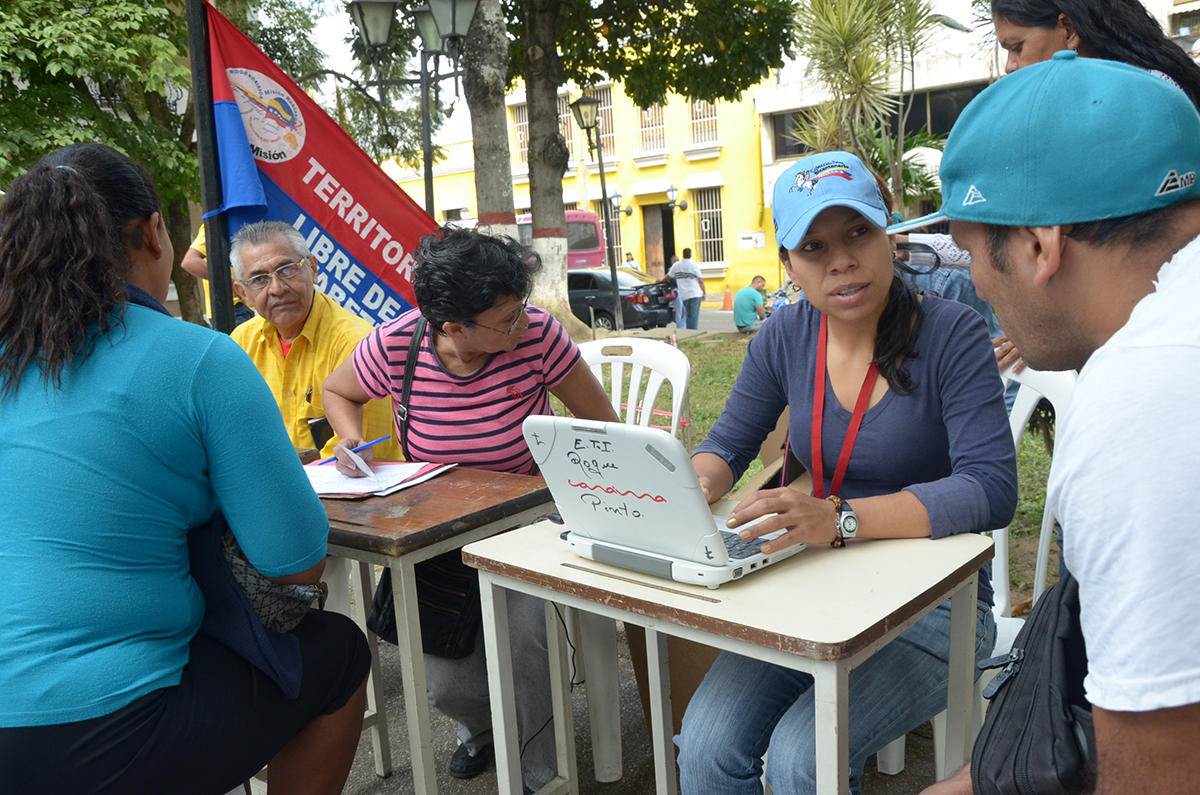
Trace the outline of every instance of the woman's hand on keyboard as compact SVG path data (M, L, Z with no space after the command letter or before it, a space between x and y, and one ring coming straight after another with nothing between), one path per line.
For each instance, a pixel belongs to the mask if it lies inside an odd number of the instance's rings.
M785 534L764 544L761 551L769 553L800 542L811 544L831 543L836 537L836 510L832 502L811 497L787 488L779 488L756 492L738 504L729 515L727 525L732 531L761 518L756 524L738 532L743 539L757 538L782 529L788 530Z

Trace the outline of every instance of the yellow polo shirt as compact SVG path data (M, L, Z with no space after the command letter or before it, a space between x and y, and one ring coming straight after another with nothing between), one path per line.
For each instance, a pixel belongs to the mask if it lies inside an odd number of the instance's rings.
M198 250L201 254L207 258L206 241L206 226L202 223L196 236L189 247ZM201 280L204 294L206 315L212 319L211 298L210 289L208 280L206 278ZM234 305L246 303L235 292L233 296ZM231 267L231 278L236 280L236 276Z
M325 378L351 355L357 344L373 328L369 322L341 307L320 291L314 291L313 304L302 331L293 342L288 357L284 357L276 328L259 315L235 328L231 338L248 353L272 392L294 445L298 447L314 447L308 420L325 416L322 399L322 385ZM392 399L370 401L365 406L363 431L367 442L388 434L393 438L374 447L375 458L382 460L403 460L395 437ZM324 457L331 456L338 440L336 434L321 452Z

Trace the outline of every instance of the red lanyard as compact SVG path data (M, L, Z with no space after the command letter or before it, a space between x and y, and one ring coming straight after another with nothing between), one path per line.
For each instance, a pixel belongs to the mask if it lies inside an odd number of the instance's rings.
M824 499L822 439L826 375L827 315L822 315L818 342L812 427L812 472L814 497ZM864 379L842 447L831 485L831 495L837 495L845 475L857 436L879 373L875 365L871 364Z

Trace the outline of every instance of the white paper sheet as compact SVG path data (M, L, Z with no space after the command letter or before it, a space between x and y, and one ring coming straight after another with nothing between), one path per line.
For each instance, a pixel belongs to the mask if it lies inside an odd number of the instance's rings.
M373 473L370 477L354 478L341 474L333 464L323 465L309 465L304 468L316 493L320 495L345 494L372 494L380 496L393 493L425 481L456 465L452 464L433 466L424 462L402 462L398 463L377 463L370 465Z

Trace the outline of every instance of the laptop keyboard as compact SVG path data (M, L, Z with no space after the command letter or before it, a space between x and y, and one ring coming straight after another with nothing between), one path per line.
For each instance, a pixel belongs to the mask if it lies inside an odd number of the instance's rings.
M721 531L730 559L742 559L751 557L760 553L762 545L766 539L762 538L756 538L748 540L743 540L735 533L723 530Z

